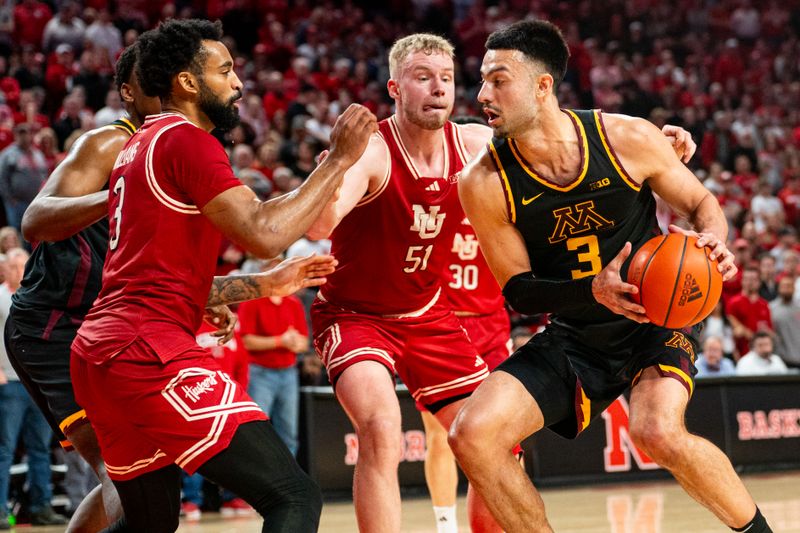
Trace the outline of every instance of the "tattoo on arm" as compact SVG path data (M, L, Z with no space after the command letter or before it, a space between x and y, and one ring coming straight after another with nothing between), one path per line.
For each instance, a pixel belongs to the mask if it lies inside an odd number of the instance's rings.
M227 305L260 298L269 295L268 291L264 288L263 276L249 275L238 275L234 276L216 276L213 281L207 302L206 307L210 307L222 305Z

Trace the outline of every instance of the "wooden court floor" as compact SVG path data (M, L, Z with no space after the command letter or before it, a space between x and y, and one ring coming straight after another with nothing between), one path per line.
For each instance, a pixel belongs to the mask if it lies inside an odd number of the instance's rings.
M730 530L718 523L712 515L689 498L673 480L625 485L607 485L541 490L552 526L559 533L723 533ZM787 473L750 475L744 477L745 483L757 501L775 533L800 533L800 471ZM260 521L254 518L223 519L218 514L205 513L200 522L193 523L181 522L179 533L260 533ZM425 498L403 500L403 533L436 533L430 502ZM355 518L352 504L348 502L327 503L322 514L320 533L347 533L356 532ZM463 496L458 503L460 532L468 532L465 511L465 502ZM17 528L19 532L54 533L61 528Z

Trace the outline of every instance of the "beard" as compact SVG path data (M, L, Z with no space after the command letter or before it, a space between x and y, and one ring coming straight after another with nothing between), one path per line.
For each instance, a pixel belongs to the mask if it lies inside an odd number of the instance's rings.
M198 104L200 109L218 129L229 131L236 127L240 122L240 118L238 110L234 103L237 100L243 95L238 91L226 102L220 100L201 80Z

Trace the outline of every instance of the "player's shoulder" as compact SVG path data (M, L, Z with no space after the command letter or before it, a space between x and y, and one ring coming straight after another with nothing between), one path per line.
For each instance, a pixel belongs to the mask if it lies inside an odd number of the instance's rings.
M454 127L458 129L466 148L471 155L475 155L479 153L492 138L492 130L488 126L477 123L468 123L464 124L454 124Z
M611 140L618 139L625 139L623 145L637 145L641 143L645 143L655 135L661 136L661 132L654 124L647 120L639 117L615 113L602 113L603 126Z
M71 151L74 154L80 154L85 153L94 157L110 154L115 157L130 138L130 134L110 124L89 131L80 136L75 143Z

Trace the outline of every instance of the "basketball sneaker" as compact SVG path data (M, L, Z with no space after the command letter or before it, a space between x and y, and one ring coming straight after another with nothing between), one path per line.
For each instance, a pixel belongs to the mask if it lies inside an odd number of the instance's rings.
M249 516L255 513L255 510L246 502L240 498L235 498L225 502L221 505L220 512L223 517L243 516Z
M188 521L196 521L200 520L202 514L200 509L198 505L190 501L186 501L181 504L181 513L184 518Z

